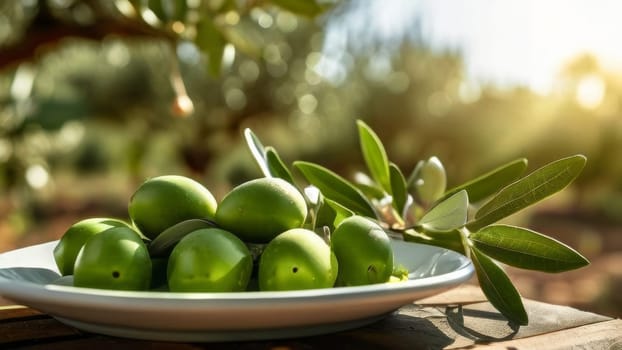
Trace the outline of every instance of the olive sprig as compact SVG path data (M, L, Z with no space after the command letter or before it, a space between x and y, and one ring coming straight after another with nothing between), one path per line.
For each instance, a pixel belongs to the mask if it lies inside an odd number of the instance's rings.
M369 174L357 173L353 182L320 165L304 161L293 161L293 167L298 170L310 185L302 189L310 203L311 225L314 229L327 227L331 230L346 217L356 214L376 219L393 236L397 235L407 241L438 246L455 251L469 257L474 266L481 289L493 306L510 321L519 325L528 325L528 316L519 293L498 262L519 268L554 273L575 269L588 265L589 261L574 249L550 237L526 228L496 223L501 220L564 189L580 174L586 163L586 156L574 155L554 161L524 176L528 161L523 158L512 161L453 188L447 188L447 176L444 166L437 157L419 161L407 178L398 166L390 161L379 137L367 124L360 120L357 123L361 151ZM265 176L282 178L295 185L294 176L273 147L265 147L249 128L244 133L250 152Z

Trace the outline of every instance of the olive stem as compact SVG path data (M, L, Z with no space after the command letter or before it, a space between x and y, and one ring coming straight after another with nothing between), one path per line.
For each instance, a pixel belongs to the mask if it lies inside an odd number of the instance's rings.
M180 117L186 117L190 115L194 112L194 105L187 93L185 86L179 67L179 60L176 54L173 54L171 64L170 79L171 85L175 94L175 99L173 103L172 108L174 115Z
M464 243L461 237L462 233L457 230L442 232L435 232L431 231L425 232L419 232L413 227L402 230L396 230L396 232L401 232L405 241L409 241L424 244L433 245L454 251L464 255L468 255L467 250L468 244Z
M468 239L471 233L466 226L463 227L457 230L460 234L461 241L466 257L470 259L471 257L470 255L471 251L470 247L472 246L472 242Z
M331 231L329 227L327 226L323 226L322 229L322 233L323 233L322 237L325 242L330 246L331 244Z

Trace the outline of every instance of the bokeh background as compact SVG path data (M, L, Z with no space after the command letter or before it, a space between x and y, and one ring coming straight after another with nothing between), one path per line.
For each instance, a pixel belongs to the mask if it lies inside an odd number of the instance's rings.
M58 238L74 221L91 216L127 217L127 202L134 189L148 177L173 173L190 176L204 183L219 199L234 185L260 175L243 143L242 130L249 126L264 143L275 147L287 163L299 159L320 163L347 177L363 167L354 120L363 119L381 136L391 160L408 173L419 160L435 155L445 164L450 187L516 158L528 157L530 170L562 157L578 153L588 156L587 168L571 187L507 220L558 238L592 259L589 267L557 275L507 269L524 297L570 305L616 317L622 317L622 170L622 47L617 43L622 27L616 15L622 12L622 3L615 0L516 1L330 0L305 3L292 0L17 0L0 2L0 252Z

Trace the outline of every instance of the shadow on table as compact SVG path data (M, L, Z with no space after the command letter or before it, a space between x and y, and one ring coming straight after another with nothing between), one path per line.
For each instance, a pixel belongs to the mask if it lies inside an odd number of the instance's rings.
M359 350L380 349L407 349L411 350L424 349L442 349L453 343L454 339L447 336L431 320L398 313L365 327L336 333L304 338L275 340L258 342L226 343L212 344L204 348L215 349L240 349L244 350L259 349L286 349L290 350L307 349L355 349ZM206 344L197 344L201 347Z
M523 300L529 319L529 325L521 326L511 323L488 302L475 303L461 306L447 306L443 308L438 308L446 318L446 324L450 329L442 329L445 325L441 322L437 324L449 338L455 338L454 345L472 343L472 344L497 342L515 339L519 339L558 331L609 320L610 318L565 306L548 304L527 299Z
M495 311L471 309L459 306L455 307L446 307L445 312L449 326L458 334L464 337L472 340L476 343L501 341L513 339L519 332L520 326L509 322L500 313Z

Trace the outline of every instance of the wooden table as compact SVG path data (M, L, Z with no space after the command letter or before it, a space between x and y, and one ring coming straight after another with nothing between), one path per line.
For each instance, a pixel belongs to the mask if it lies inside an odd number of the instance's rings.
M525 327L511 327L487 301L476 286L467 284L449 291L404 307L394 314L381 321L362 328L327 335L304 338L256 342L232 343L206 343L202 344L155 342L117 338L88 333L66 326L47 315L26 307L11 304L8 300L0 300L0 349L136 349L270 349L274 350L299 349L506 349L622 349L622 320L582 311L565 306L553 305L525 299L525 305L530 317L530 325Z

